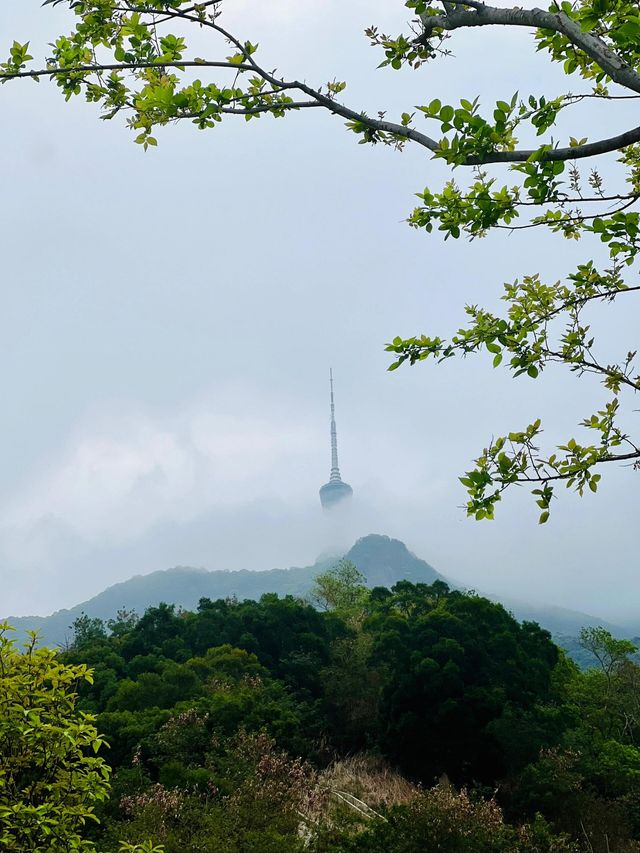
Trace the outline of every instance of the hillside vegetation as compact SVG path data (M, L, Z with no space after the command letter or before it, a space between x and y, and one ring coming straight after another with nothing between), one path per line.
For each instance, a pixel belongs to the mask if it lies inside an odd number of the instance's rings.
M125 611L108 623L85 616L75 622L73 643L59 659L63 666L92 668L92 682L81 681L77 707L106 739L109 751L99 750L113 769L108 800L94 803L99 824L82 827L83 842L105 853L147 844L170 853L271 853L277 851L416 853L420 851L586 851L616 853L638 850L640 831L640 667L633 661L634 646L599 629L587 629L580 640L600 661L599 667L582 673L537 624L517 622L502 606L475 595L451 590L441 581L367 589L356 567L346 562L319 577L312 592L314 606L294 597L265 594L258 602L203 598L193 612L165 604L149 609L139 618ZM39 768L21 766L22 779L37 777ZM45 845L33 849L50 853L66 848ZM0 786L0 815L8 797Z

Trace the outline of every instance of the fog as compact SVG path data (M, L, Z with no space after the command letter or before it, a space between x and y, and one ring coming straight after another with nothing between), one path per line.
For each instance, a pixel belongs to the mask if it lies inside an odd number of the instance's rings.
M553 283L580 260L601 257L599 248L529 231L468 243L412 231L404 221L425 183L437 187L447 176L422 150L359 146L340 121L314 109L280 121L228 122L206 134L187 124L158 132L159 148L145 154L121 121L100 122L94 107L76 99L66 105L53 84L25 81L0 88L5 130L2 140L0 380L3 396L0 495L0 615L44 614L72 605L129 576L175 565L262 569L311 564L321 553L339 552L370 531L396 536L441 572L472 588L562 605L640 624L637 541L638 474L625 467L604 472L601 491L581 499L561 489L548 524L537 526L537 510L526 490L507 497L491 524L467 520L459 478L493 435L520 428L541 416L548 446L577 434L576 424L608 399L596 382L551 369L537 382L492 370L486 357L388 372L384 343L398 334L451 334L463 323L465 302L497 306L503 283L536 270ZM401 2L274 1L228 0L224 21L244 37L259 42L264 64L319 84L335 77L350 83L343 99L356 109L403 111L433 98L508 97L515 91L562 92L562 74L534 51L526 34L472 33L455 39L455 57L416 73L374 70L381 58L362 34L367 25L400 32L405 14ZM0 9L2 43L31 39L34 54L46 57L47 43L72 26L71 13L27 0L5 0ZM341 469L354 491L353 506L338 520L322 516L317 491L329 474L328 367L334 367ZM609 362L637 346L638 314L613 307L592 315ZM588 136L601 115L592 105L575 112L573 136Z

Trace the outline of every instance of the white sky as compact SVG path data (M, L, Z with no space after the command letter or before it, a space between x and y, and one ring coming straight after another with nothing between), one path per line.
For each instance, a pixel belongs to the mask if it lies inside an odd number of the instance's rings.
M3 396L0 456L0 614L44 613L79 602L119 579L176 564L259 569L312 562L320 552L370 532L394 534L442 572L472 587L584 609L612 618L640 619L637 546L638 475L628 470L606 471L600 495L580 500L562 492L547 526L537 527L537 508L524 492L505 501L492 525L468 521L460 507L466 496L456 480L492 435L521 428L541 414L549 443L577 434L576 423L608 398L595 383L551 370L537 383L492 370L486 358L388 373L383 344L398 334L451 334L462 322L465 301L495 307L504 282L537 270L553 283L580 260L602 257L599 247L541 234L498 235L469 245L413 231L403 222L423 186L439 187L447 172L416 147L401 154L358 145L340 121L317 110L274 121L227 123L203 134L190 125L160 131L158 149L145 154L120 121L101 123L94 107L79 100L66 104L52 84L24 82L0 87L4 125L1 146L0 388ZM245 38L260 42L263 64L319 84L335 78L349 81L344 100L357 109L397 114L434 98L509 99L514 91L553 94L563 90L560 72L534 51L526 33L468 32L449 43L456 56L415 73L375 69L381 58L362 34L368 24L399 33L406 18L400 0L227 1L223 22ZM335 367L342 472L355 491L354 509L339 532L328 527L320 512L316 489L328 478L328 365ZM68 10L41 8L38 0L5 0L0 7L1 44L30 39L37 55L73 22ZM610 308L597 326L610 361L637 347L638 311ZM602 130L601 112L590 106L576 108L571 134L591 137ZM199 36L193 52L202 55L207 43Z

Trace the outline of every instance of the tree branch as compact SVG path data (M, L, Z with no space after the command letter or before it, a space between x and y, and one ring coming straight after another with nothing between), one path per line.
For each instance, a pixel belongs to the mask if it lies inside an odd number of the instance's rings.
M607 376L618 379L620 383L625 385L631 388L635 391L640 391L640 386L635 382L620 372L612 369L608 367L604 367L596 362L583 358L574 361L568 360L566 356L561 352L554 351L549 349L544 349L543 352L550 361L555 361L558 363L567 365L571 370L580 372L580 374L585 372Z
M564 161L588 158L615 151L640 141L640 126L639 126L613 137L609 137L595 142L573 147L556 148L544 152L540 157L540 161ZM497 152L481 157L468 157L463 165L482 165L492 163L524 162L539 151L536 149L529 150L520 150Z
M614 52L610 50L604 41L588 32L583 32L579 24L562 11L553 13L537 8L530 9L516 8L500 8L486 5L478 0L450 0L450 5L461 7L470 7L473 11L464 8L451 12L447 10L446 14L431 16L426 14L420 15L425 32L417 39L418 43L427 43L434 30L439 29L450 31L462 28L492 25L528 27L538 29L549 30L563 34L569 41L586 54L617 83L630 90L640 93L640 75Z
M146 62L80 65L76 66L50 68L33 71L0 72L0 82L21 78L30 78L53 77L71 74L81 74L98 73L102 71L123 70L133 71L148 68L167 68L204 67L227 68L233 70L254 70L251 65L233 63L226 61L210 61L200 60L194 61L180 60L175 62L166 62L162 61ZM279 88L287 88L283 86Z
M305 101L301 102L282 103L243 108L225 107L220 107L219 112L223 114L242 115L254 115L271 112L279 110L293 110L309 108L318 108L322 106L314 101ZM176 119L196 119L201 117L203 113L186 113L175 116Z
M640 285L621 288L615 290L586 295L563 303L548 313L535 318L536 322L546 323L563 311L579 306L582 308L586 304L591 301L599 299L611 299L616 298L622 294L640 291Z
M527 477L521 477L506 484L517 483L530 483L545 482L553 480L565 480L576 476L576 472L573 471L565 473L551 475L539 474L535 476ZM619 462L623 461L636 460L640 461L640 450L622 454L608 454L597 460L597 464L608 462ZM497 477L495 482L502 482Z
M242 64L236 67L246 70L252 70L274 87L280 89L297 89L312 98L329 111L348 120L362 123L373 130L397 135L412 141L434 152L439 149L438 141L421 132L403 125L378 119L373 119L343 105L316 89L298 80L286 81L275 76L261 67L247 51L240 40L213 20L204 20L182 11L176 10L169 14L173 18L195 23L213 30L228 40L245 58L245 62L249 68Z
M296 80L290 81L280 80L254 63L243 63L237 64L221 61L194 61L181 60L174 62L147 62L86 65L6 73L0 72L0 82L21 78L55 77L61 75L97 73L101 71L133 71L146 68L225 68L236 71L254 71L281 91L296 89L306 94L316 102L315 106L322 106L330 112L348 120L358 122L373 130L394 135L414 142L435 153L440 150L439 142L414 128L385 120L376 119L347 107L303 82ZM587 158L614 151L640 141L640 126L616 136L580 146L554 149L544 152L540 157L541 161L563 161ZM469 157L461 164L467 166L495 163L526 162L538 149L492 152L482 157ZM310 107L308 102L303 106Z
M628 209L636 203L638 196L633 195L628 197L628 201L624 204L617 207L615 209L588 215L577 212L573 215L570 213L560 219L552 221L547 221L543 219L538 219L522 225L504 225L496 224L491 227L501 230L507 230L512 232L530 229L538 227L548 227L554 229L558 229L565 225L573 223L579 224L607 216L612 216ZM549 203L561 204L552 199ZM577 204L582 203L582 200L575 200ZM518 202L516 206L521 206Z
M168 68L225 68L236 71L253 71L278 90L298 90L335 115L364 126L372 131L413 142L436 154L441 151L439 141L411 127L370 116L352 109L299 80L287 81L261 67L247 51L241 41L214 21L197 16L190 10L165 11L162 21L179 19L211 29L230 41L245 58L239 65L226 61L193 61L124 63L83 65L67 68L50 68L33 71L0 72L0 82L18 78L54 77L63 75L98 73L102 71L131 71L162 66ZM421 16L424 32L417 41L427 41L434 29L454 30L459 28L490 25L523 26L554 30L563 33L574 44L590 56L617 82L640 94L640 75L610 50L602 40L588 33L583 33L579 26L563 12L551 13L539 9L499 8L485 5L477 0L447 0L445 15ZM615 151L640 141L640 125L618 135L580 146L557 148L542 152L537 149L497 151L485 155L468 157L458 165L470 166L497 163L514 163L527 161L532 155L538 154L541 161L566 161L589 158ZM131 11L149 11L126 2L120 8ZM299 107L312 107L310 102L300 102ZM255 108L254 113L265 112L269 109Z

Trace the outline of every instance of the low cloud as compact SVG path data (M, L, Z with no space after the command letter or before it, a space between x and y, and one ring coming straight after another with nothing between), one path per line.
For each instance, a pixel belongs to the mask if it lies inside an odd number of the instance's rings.
M320 442L318 431L303 423L284 427L273 408L253 397L249 410L235 404L236 415L224 414L228 400L201 400L180 417L153 417L147 413L132 412L94 419L80 428L61 456L2 511L0 524L7 529L34 527L41 519L53 517L77 535L90 541L105 539L118 543L139 536L163 521L186 522L206 511L267 498L277 492L279 478L291 479L292 470L304 465Z
M178 415L120 408L87 417L63 450L53 450L50 464L20 489L0 511L0 570L4 579L0 605L0 615L45 614L95 595L106 586L134 575L181 564L216 569L261 569L313 562L322 552L346 550L357 537L384 526L380 513L361 499L339 518L327 519L321 512L316 488L328 477L328 423L315 423L292 398L266 398L258 389L235 386L195 400Z

